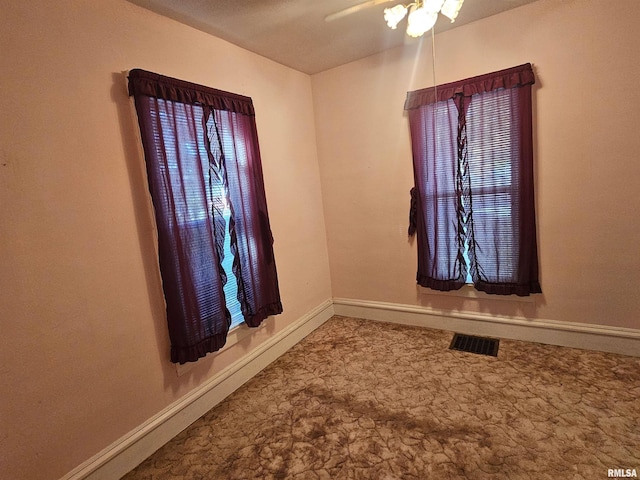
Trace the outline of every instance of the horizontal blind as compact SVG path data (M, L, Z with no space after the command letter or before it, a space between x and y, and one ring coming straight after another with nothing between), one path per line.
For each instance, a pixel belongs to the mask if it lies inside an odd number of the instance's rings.
M474 241L482 247L475 251L478 264L482 266L478 272L483 280L494 283L517 282L519 246L518 241L519 210L518 204L519 150L519 116L517 110L517 89L500 89L472 96L466 117L467 127L468 164L470 172Z

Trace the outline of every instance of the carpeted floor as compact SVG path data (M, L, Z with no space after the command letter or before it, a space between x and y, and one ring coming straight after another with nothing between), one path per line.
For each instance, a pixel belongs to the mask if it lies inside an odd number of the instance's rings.
M123 478L127 480L140 479L408 479L606 479L610 468L636 468L640 475L640 358L501 339L497 358L448 350L453 333L335 316Z

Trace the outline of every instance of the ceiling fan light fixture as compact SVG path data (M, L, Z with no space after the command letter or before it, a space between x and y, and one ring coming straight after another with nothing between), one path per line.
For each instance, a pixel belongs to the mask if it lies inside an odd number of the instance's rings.
M450 19L453 24L459 12L464 0L445 0L443 5L441 9L441 13L445 16Z
M390 8L384 8L384 18L390 28L395 30L400 21L407 15L407 7L403 5L397 5Z
M408 17L408 24L406 34L412 37L417 37L421 36L435 25L438 15L437 11L433 12L428 10L423 6L418 7L417 9L415 5L411 7Z

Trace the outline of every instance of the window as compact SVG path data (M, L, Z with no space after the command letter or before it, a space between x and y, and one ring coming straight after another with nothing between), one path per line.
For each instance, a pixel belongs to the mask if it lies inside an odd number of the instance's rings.
M223 212L223 217L226 223L224 242L224 258L222 262L222 266L227 277L227 281L224 287L225 299L225 303L230 313L231 318L230 331L244 322L240 304L238 300L237 280L233 271L233 254L231 250L231 236L229 231L230 215L230 210L227 203Z
M179 363L193 361L224 346L230 326L243 321L250 327L257 327L267 316L282 313L273 248L273 240L268 218L253 106L250 98L225 92L140 70L131 70L129 77L129 91L134 98L145 156L150 192L154 207L158 232L159 263L166 303L172 362Z
M539 286L534 201L531 102L531 85L535 82L531 64L525 65L452 83L408 93L405 108L408 112L411 132L415 184L412 190L412 200L410 234L417 234L418 256L417 280L420 285L442 291L459 289L466 283L473 283L476 289L489 293L526 295L542 292Z

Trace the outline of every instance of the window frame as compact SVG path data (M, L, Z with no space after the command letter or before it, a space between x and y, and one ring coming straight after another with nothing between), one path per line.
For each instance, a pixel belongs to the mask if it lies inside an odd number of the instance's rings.
M541 291L538 276L537 246L533 178L533 153L531 87L536 82L530 63L513 68L408 93L404 108L408 113L411 135L414 170L409 234L417 234L418 254L417 282L422 286L442 291L458 290L467 284L466 270L470 271L475 289L491 294L527 296ZM478 183L473 179L479 174L473 171L469 155L478 134L475 130L469 142L468 130L489 124L494 117L484 122L484 108L488 113L510 115L504 127L509 129L505 134L510 140L506 148L512 186L489 184L500 177ZM494 216L489 220L473 219L474 213L480 218L479 204L473 206L473 200L487 199L485 210L498 207L490 198L497 198L498 191L504 191L510 198L510 215ZM496 246L499 238L506 237L499 232L510 225L513 236L511 255L506 255ZM505 162L502 156L497 158L491 146L493 139L485 136L483 145L489 147L483 157L491 168ZM429 192L437 192L438 196L454 196L455 205L440 205ZM469 266L463 257L469 245ZM517 115L518 123L513 122L513 115ZM480 195L483 189L490 193Z
M129 93L134 99L147 169L147 178L156 219L159 263L167 314L172 363L194 362L225 345L232 321L225 289L228 284L224 263L226 239L233 258L232 271L237 281L237 297L246 326L256 328L268 317L282 312L273 247L273 236L270 228L254 111L251 98L137 69L129 71ZM191 228L198 232L197 239L187 231ZM199 236L207 248L198 248ZM224 205L228 205L229 212L226 218Z

